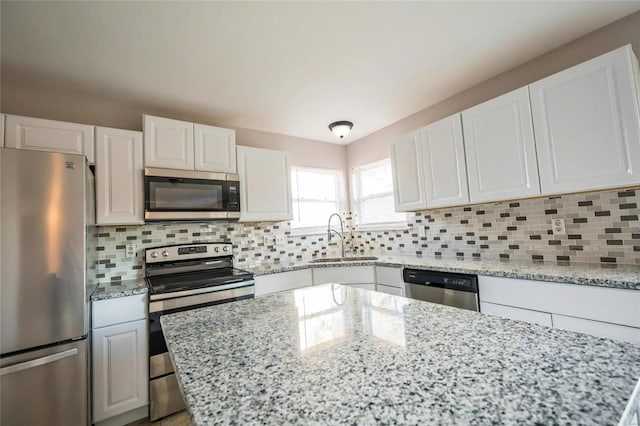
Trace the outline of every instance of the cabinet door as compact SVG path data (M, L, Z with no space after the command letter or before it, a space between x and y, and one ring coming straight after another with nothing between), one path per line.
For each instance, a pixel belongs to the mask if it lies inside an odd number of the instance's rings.
M392 267L376 266L375 269L376 279L376 283L382 285L395 287L400 288L404 287L402 268L398 267Z
M5 114L1 114L0 112L0 147L4 147L5 145L5 136L4 138L5 132Z
M194 170L194 127L193 123L152 116L144 115L143 119L145 167L153 167L168 168L186 170Z
M526 86L464 111L462 114L470 199L471 203L514 199L540 195L540 189L528 91Z
M543 325L548 327L552 327L552 317L549 313L513 307L485 302L480 302L480 312L485 314L497 316L505 318L517 320L535 324Z
M292 220L292 209L290 171L291 165L290 154L286 152L238 146L237 150L238 160L238 171L240 182L241 206L241 214L240 221L275 221Z
M396 287L378 284L377 283L375 290L379 292L397 296L403 296L403 288Z
M291 290L299 288L311 286L312 284L312 273L310 268L301 270L258 276L255 277L255 296L258 297L283 291Z
M139 224L144 223L143 210L144 199L143 188L143 159L142 132L96 127L96 220L99 225L112 224Z
M85 155L89 163L94 163L94 126L88 125L12 115L5 115L5 146L13 148L27 149Z
M235 132L234 130L199 124L194 124L195 170L201 171L222 172L236 174L236 153Z
M126 323L92 330L93 346L93 421L97 422L132 410L146 405L148 401L148 376L147 319Z
M345 284L373 284L375 287L375 270L374 266L339 266L337 267L319 267L313 269L313 285L319 285L328 283Z
M631 327L579 318L556 314L552 314L553 326L556 328L583 333L600 337L609 338L615 340L629 342L640 346L640 328Z
M394 193L395 210L399 212L406 211L415 211L427 208L427 206L422 156L422 151L420 147L420 134L418 130L410 134L403 136L392 143L391 148L391 158Z
M452 206L468 203L469 199L462 130L460 114L456 114L420 129L426 187L427 208Z
M638 111L637 62L630 45L623 47L553 75L530 85L532 107L538 154L542 194L555 194L640 184L640 116Z

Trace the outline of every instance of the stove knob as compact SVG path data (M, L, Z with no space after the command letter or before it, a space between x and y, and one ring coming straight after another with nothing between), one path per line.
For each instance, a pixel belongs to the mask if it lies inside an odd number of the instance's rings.
M224 246L223 249L224 252L227 252L228 250L228 246Z
M162 252L162 254L164 257L168 257L169 256L169 252L166 250Z
M216 253L219 252L219 247L215 247L214 250Z
M151 257L156 258L158 257L158 253L157 251L153 251L151 254Z

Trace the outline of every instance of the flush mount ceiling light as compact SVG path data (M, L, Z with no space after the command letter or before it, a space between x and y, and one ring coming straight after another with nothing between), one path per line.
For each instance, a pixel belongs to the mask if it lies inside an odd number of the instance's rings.
M337 121L332 123L328 126L331 132L337 136L342 139L350 132L353 126L353 123L349 121Z

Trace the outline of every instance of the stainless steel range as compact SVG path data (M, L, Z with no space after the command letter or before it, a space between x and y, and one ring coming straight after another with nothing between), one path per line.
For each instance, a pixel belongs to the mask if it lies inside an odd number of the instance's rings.
M145 250L146 279L149 290L150 418L152 421L184 409L184 405L169 356L160 323L160 316L167 314L254 297L254 282L252 273L233 268L233 260L231 243L196 243L152 248Z

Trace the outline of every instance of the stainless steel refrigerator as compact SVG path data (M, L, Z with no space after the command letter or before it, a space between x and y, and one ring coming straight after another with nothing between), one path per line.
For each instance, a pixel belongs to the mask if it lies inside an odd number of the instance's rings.
M0 321L0 422L3 426L26 425L87 425L89 421L88 358L89 305L87 285L87 228L93 221L93 177L84 156L36 151L0 148Z

